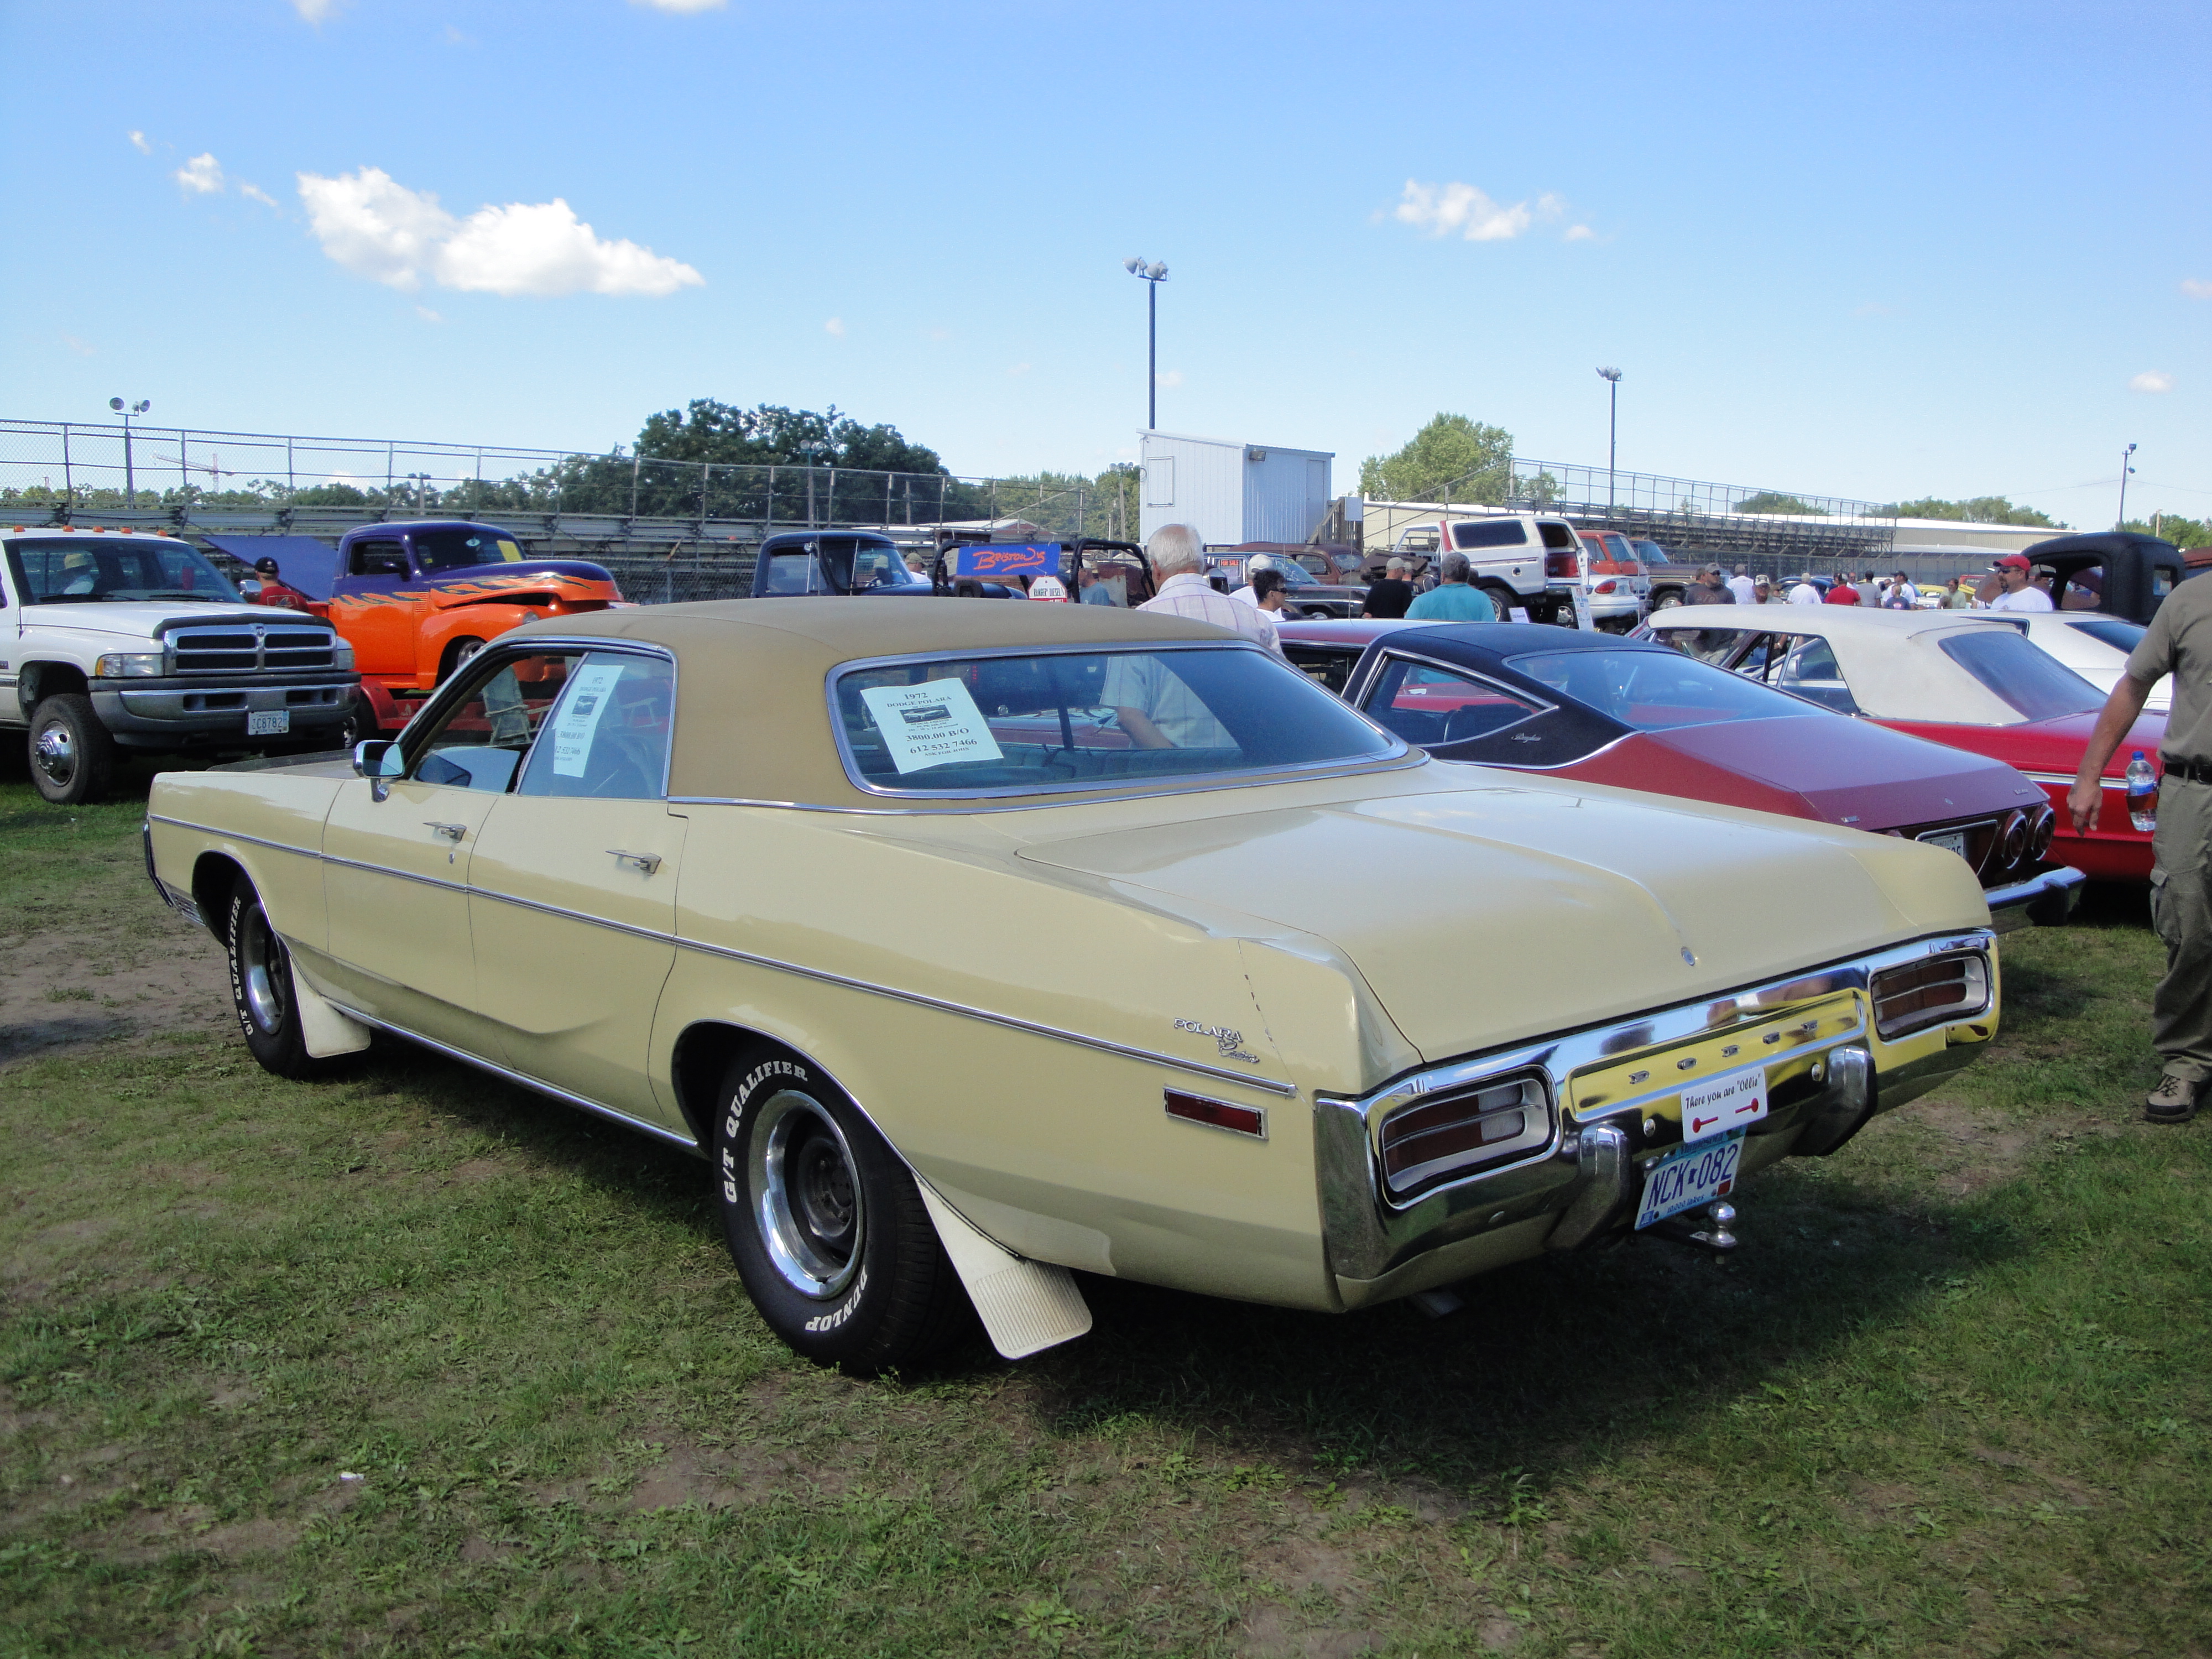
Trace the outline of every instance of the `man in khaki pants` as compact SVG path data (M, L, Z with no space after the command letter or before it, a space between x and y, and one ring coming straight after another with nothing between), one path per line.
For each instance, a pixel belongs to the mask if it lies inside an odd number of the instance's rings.
M2154 924L2168 951L2168 968L2153 998L2153 1040L2162 1059L2162 1079L2148 1101L2146 1117L2154 1123L2182 1124L2196 1116L2199 1094L2212 1077L2212 576L2183 580L2163 601L2100 715L2069 797L2069 811L2078 831L2087 834L2099 818L2104 768L2142 710L2148 695L2162 676L2173 675L2172 702L2160 751L2163 775L2154 842L2152 902Z

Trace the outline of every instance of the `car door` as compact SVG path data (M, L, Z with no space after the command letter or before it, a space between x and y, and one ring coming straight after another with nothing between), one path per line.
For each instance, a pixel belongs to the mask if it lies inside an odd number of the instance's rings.
M515 776L534 731L580 648L520 661L517 653L465 674L428 714L424 731L389 750L398 775L349 781L340 789L324 826L324 884L329 918L329 973L346 1001L374 1018L487 1059L498 1060L499 1043L478 1012L468 889L482 829Z
M389 538L362 538L349 544L344 568L331 602L331 617L354 647L357 670L368 675L411 676L415 673L416 640L421 599L411 586L405 543L396 534Z
M470 903L478 1008L495 1029L505 1063L514 1071L635 1117L680 1127L680 1113L657 1098L646 1065L653 1012L674 960L675 898L687 819L670 811L665 796L673 704L675 665L665 653L611 643L569 661L512 790L498 800L483 827L471 865Z

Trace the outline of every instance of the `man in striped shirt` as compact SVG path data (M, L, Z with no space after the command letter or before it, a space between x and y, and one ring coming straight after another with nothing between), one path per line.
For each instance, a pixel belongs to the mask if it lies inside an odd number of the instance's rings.
M1161 654L1116 654L1109 659L1102 701L1115 710L1117 723L1137 748L1231 748L1235 743L1211 711L1170 670ZM1229 629L1281 654L1275 623L1266 613L1214 590L1203 575L1203 543L1196 530L1186 525L1169 525L1156 532L1146 544L1158 592L1138 611L1181 616Z

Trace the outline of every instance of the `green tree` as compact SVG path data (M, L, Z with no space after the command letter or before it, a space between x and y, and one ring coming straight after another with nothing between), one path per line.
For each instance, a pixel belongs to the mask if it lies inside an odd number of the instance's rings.
M1361 495L1372 499L1402 501L1441 501L1448 491L1451 500L1492 504L1504 502L1512 490L1513 436L1503 428L1481 424L1461 415L1440 412L1392 455L1367 458L1360 468Z
M1739 500L1731 510L1739 513L1765 514L1812 516L1827 516L1823 511L1791 495L1771 490L1762 490Z
M2036 509L2014 504L2006 496L1996 495L1954 501L1934 498L1898 502L1880 510L1884 516L2011 525L2060 529L2068 527Z
M2212 523L2170 514L2160 514L2149 520L2130 520L2122 526L2127 531L2161 538L2181 550L2212 546Z
M738 465L807 465L884 471L936 475L945 471L937 453L924 446L910 442L889 424L866 425L831 407L823 414L767 404L746 410L711 399L694 399L685 409L665 410L648 417L638 434L635 455L653 459Z

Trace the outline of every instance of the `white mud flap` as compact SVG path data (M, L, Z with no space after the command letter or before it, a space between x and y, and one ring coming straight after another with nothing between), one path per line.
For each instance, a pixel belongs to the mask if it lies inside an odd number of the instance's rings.
M310 1056L319 1060L358 1052L368 1047L373 1035L370 1029L341 1012L310 985L295 963L291 975L294 993L300 1014L304 1046Z
M1024 1260L1007 1252L975 1229L922 1182L916 1182L949 1257L955 1266L996 1350L1007 1359L1018 1359L1087 1334L1093 1323L1090 1310L1067 1268Z

